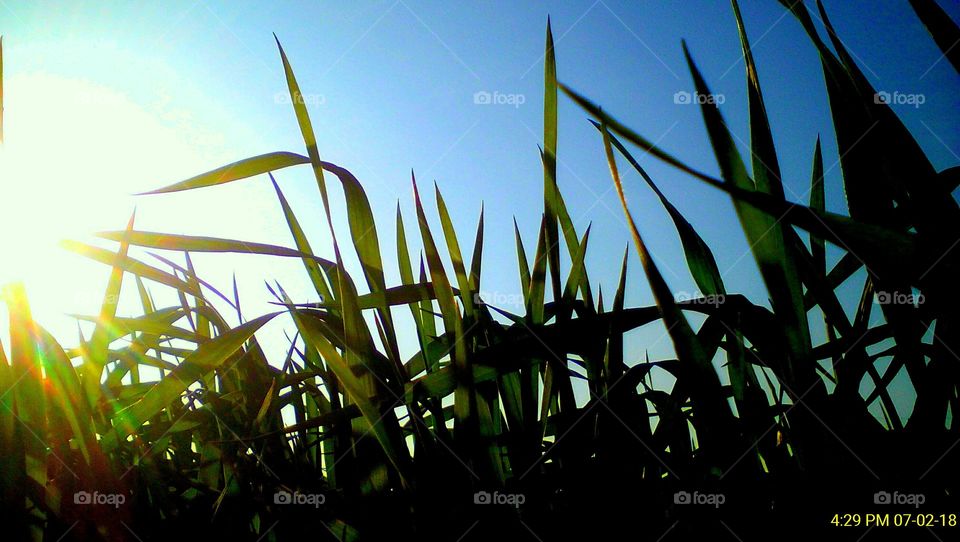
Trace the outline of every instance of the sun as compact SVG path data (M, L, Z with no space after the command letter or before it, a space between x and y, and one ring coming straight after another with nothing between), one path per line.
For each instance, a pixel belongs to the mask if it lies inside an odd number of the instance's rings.
M42 73L32 73L4 78L4 140L0 148L0 284L16 281L24 282L36 314L56 312L58 316L77 307L87 311L98 306L104 275L102 267L91 266L88 273L77 257L58 247L61 239L88 239L92 232L122 228L137 202L132 194L183 171L182 163L170 163L173 156L186 160L196 155L181 131L163 121L162 115L121 92L90 81Z
M129 148L143 133L136 131L137 117L143 113L121 94L86 81L39 74L11 78L5 82L5 140L0 150L0 252L3 256L3 264L0 268L0 281L27 279L44 269L40 263L61 238L74 236L116 218L114 208L125 199L122 179L116 174L130 167Z

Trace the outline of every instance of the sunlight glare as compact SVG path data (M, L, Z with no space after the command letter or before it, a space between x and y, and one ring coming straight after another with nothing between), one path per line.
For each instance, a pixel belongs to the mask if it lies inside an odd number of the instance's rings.
M25 281L31 301L42 315L44 307L57 307L61 313L81 305L86 311L98 305L104 277L103 269L91 269L92 275L78 274L78 258L58 247L59 240L67 238L87 240L94 231L121 229L134 209L133 193L149 188L160 179L170 179L199 167L198 151L181 127L163 118L162 112L143 108L120 92L87 81L42 74L25 74L5 79L5 141L0 147L0 278L0 282ZM72 285L86 285L82 290Z

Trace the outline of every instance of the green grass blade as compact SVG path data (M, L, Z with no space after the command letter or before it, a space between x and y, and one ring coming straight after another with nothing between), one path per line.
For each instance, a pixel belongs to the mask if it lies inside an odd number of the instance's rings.
M680 237L689 270L702 294L707 295L725 294L724 284L712 252L693 227L660 190L647 173L623 145L613 136L608 134L611 143L627 160L642 177L658 197L670 216ZM593 122L596 127L600 130L600 124Z
M559 244L557 221L558 210L557 168L558 112L558 85L556 75L556 64L553 37L549 18L548 18L544 59L544 145L541 155L544 171L544 212L546 219L546 240L548 263L554 300L559 300L561 295Z
M354 246L369 287L373 292L381 291L386 288L375 220L366 194L361 184L348 170L332 164L324 162L323 167L339 178L342 184L346 202L348 223Z
M342 183L348 214L348 222L352 240L371 294L385 292L387 288L383 271L383 267L376 225L368 198L362 186L355 176L347 170L333 164L322 162L323 167L335 175ZM392 316L388 304L376 308L383 330L384 345L395 366L400 369L401 363L398 344Z
M766 110L759 82L759 78L737 0L732 0L733 7L745 63L748 87L748 99L753 179L758 190L783 198L784 193L778 159Z
M370 401L375 396L370 393L369 387L356 375L354 366L341 356L327 338L315 319L298 311L294 311L293 315L305 340L310 347L315 348L335 374L353 403L360 409L364 419L389 460L399 474L405 485L410 483L408 469L409 457L403 444L398 426L388 423L384 412Z
M414 196L420 232L432 282L434 287L444 324L444 332L453 334L456 347L450 354L457 376L458 385L454 395L454 408L457 425L462 428L457 435L461 435L466 429L466 439L457 439L464 443L470 442L476 435L474 430L469 429L475 420L475 401L472 378L464 340L462 318L455 301L453 292L446 274L423 209L415 179L413 179Z
M320 192L329 228L334 240L335 249L339 254L330 211L329 199L321 161L314 131L306 107L306 103L301 92L294 73L286 54L278 38L274 35L281 58L291 101L308 155Z
M263 255L297 258L308 258L317 263L326 269L332 269L337 266L334 262L293 249L267 244L211 237L170 234L140 231L130 231L127 241L130 245L158 249L180 251L212 253L229 253ZM124 239L125 232L101 232L96 235L104 239L119 241ZM198 288L191 287L188 292L195 292Z
M457 282L461 292L461 301L464 306L464 318L474 318L475 314L473 290L470 284L456 233L445 203L437 185L435 183L435 193L440 221Z
M106 355L109 344L107 337L110 329L104 324L115 317L122 285L124 271L119 262L127 258L129 243L126 238L132 230L135 218L134 212L128 222L126 229L118 239L120 246L115 256L115 261L112 265L111 273L101 306L99 318L89 344L81 371L88 401L92 404L98 404L100 397L100 382L102 371L107 362Z
M709 182L715 180L715 178L703 172L689 166L669 153L661 149L649 140L627 127L604 111L598 106L565 85L559 83L559 88L569 97L592 116L605 124L609 132L614 132L659 159L677 169L699 179Z
M534 258L534 262L530 282L530 289L527 300L526 314L533 324L544 323L544 305L546 280L547 254L548 249L546 243L547 221L545 215L541 221Z
M791 362L788 370L792 384L799 384L804 391L815 384L814 364L810 357L811 340L803 300L803 291L791 253L787 250L782 225L775 218L752 206L735 199L734 204L744 231L771 297L775 312L781 321L791 357ZM712 103L703 103L701 109L711 142L724 179L729 184L745 190L761 189L748 175L738 150L717 106ZM710 91L697 68L684 43L684 52L698 92L702 95L710 95Z
M516 220L514 219L515 238L517 255L519 270L520 284L525 306L529 306L529 301L531 277L528 261Z
M693 389L691 394L698 433L702 432L701 445L711 452L708 456L716 460L729 455L733 420L729 407L720 392L720 382L710 359L706 356L703 347L676 303L672 293L659 271L641 236L629 209L620 178L608 132L604 126L602 130L605 154L616 189L635 245L662 318L673 343L678 359L690 364L693 380L689 384Z
M470 280L471 290L475 292L480 292L480 283L482 268L483 237L484 235L484 209L482 204L475 238L474 247L471 259Z
M403 221L399 203L398 202L396 217L396 241L398 254L397 259L401 281L404 286L411 286L415 283ZM416 328L421 351L425 350L428 340L428 336L424 327L423 316L419 307L419 302L429 301L434 296L421 294L410 301L408 305ZM429 363L426 369L432 371L435 367Z
M219 368L230 359L234 357L237 351L265 324L281 313L277 312L264 315L230 330L197 348L194 352L187 356L178 367L152 387L143 398L114 416L114 425L119 433L107 435L104 439L107 449L116 444L115 438L130 435L142 425L180 397L190 384L202 379L210 372Z
M85 395L78 375L63 349L47 331L37 325L37 336L46 383L50 390L51 407L58 411L67 422L70 431L63 433L72 436L84 459L88 465L93 463L93 456L99 447L97 442L93 415Z
M301 155L288 152L274 152L238 161L214 170L162 188L140 194L141 195L150 195L183 191L223 184L296 165L309 163L309 159Z
M605 370L608 377L608 386L612 386L619 381L624 369L624 354L623 335L614 332L611 324L611 331L604 359ZM617 289L614 296L610 314L617 318L624 312L627 268L629 249L629 244L625 249L621 265Z
M575 260L574 260L565 286L562 300L565 306L572 308L574 302L585 271L585 260L590 231L591 228L588 226L579 245ZM592 308L592 303L587 303L587 306Z
M413 183L417 217L427 263L431 279L442 314L446 331L451 333L457 326L460 319L460 313L455 301L453 290L448 279L434 239L429 227L422 205L416 183L414 178Z
M434 308L432 300L428 298L422 298L420 304L420 311L424 328L424 333L429 337L437 337L436 321L434 313ZM421 284L428 283L429 281L423 256L421 255L420 259L419 274L419 279Z
M325 303L335 303L335 299L324 277L321 267L313 257L312 248L293 211L272 175L271 179L281 205L284 216L293 237L298 250L308 256L302 258L306 270L317 293Z
M823 174L823 164L820 141L818 136L815 147L811 182L810 201L810 208L820 212L825 212L825 192ZM814 265L819 273L826 273L826 267L825 244L823 239L815 235L811 234L809 238Z

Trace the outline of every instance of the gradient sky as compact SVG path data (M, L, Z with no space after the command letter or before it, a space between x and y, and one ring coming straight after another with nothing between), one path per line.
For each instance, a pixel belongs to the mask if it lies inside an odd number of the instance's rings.
M218 236L292 245L276 200L266 177L185 194L134 198L130 193L162 186L245 157L276 150L303 151L272 33L283 42L308 102L323 158L350 169L365 186L377 220L388 280L397 284L393 217L399 200L411 236L415 238L410 169L425 189L438 182L464 245L471 243L481 202L487 211L483 295L510 310L520 311L512 221L515 216L531 256L542 205L542 172L537 148L542 136L543 43L547 16L553 21L559 78L650 139L700 170L718 173L697 106L674 103L675 93L693 90L679 42L684 38L714 93L723 94L722 112L742 143L748 141L744 69L732 9L724 1L436 2L397 0L366 2L56 2L0 0L0 31L3 35L8 147L0 155L0 202L7 216L0 233L4 256L18 261L16 275L25 278L38 315L54 329L75 333L63 311L94 313L107 270L51 247L63 235L90 241L89 231L121 228L136 205L138 229ZM880 90L925 96L923 106L894 106L939 170L960 163L960 131L956 130L960 81L904 0L826 0L828 15L869 79ZM781 160L788 197L806 202L815 139L822 134L829 210L846 213L819 58L796 21L774 0L747 0L742 6ZM603 156L601 141L581 110L561 97L558 158L559 182L578 231L593 223L588 264L593 282L612 294L628 234ZM640 161L713 249L728 288L766 304L766 296L729 198L648 158ZM225 289L235 271L251 314L267 308L263 279L278 278L293 295L309 301L306 278L298 262L220 256L196 259L200 273ZM634 215L670 286L680 295L694 292L670 218L636 174L623 167L624 179ZM319 253L330 254L316 186L308 167L277 174ZM632 339L634 359L667 355L670 346L660 329L649 329ZM637 305L653 302L633 253L627 303ZM513 104L475 105L477 91L509 95ZM955 20L960 18L956 2L941 2ZM343 218L341 198L335 191L335 214Z

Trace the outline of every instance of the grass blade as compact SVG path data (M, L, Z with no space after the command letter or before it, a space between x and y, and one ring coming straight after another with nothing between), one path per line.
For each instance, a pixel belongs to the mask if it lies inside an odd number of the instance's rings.
M301 155L288 152L274 152L238 161L214 170L156 190L145 192L138 195L151 195L183 191L223 184L296 165L308 163L309 159Z

